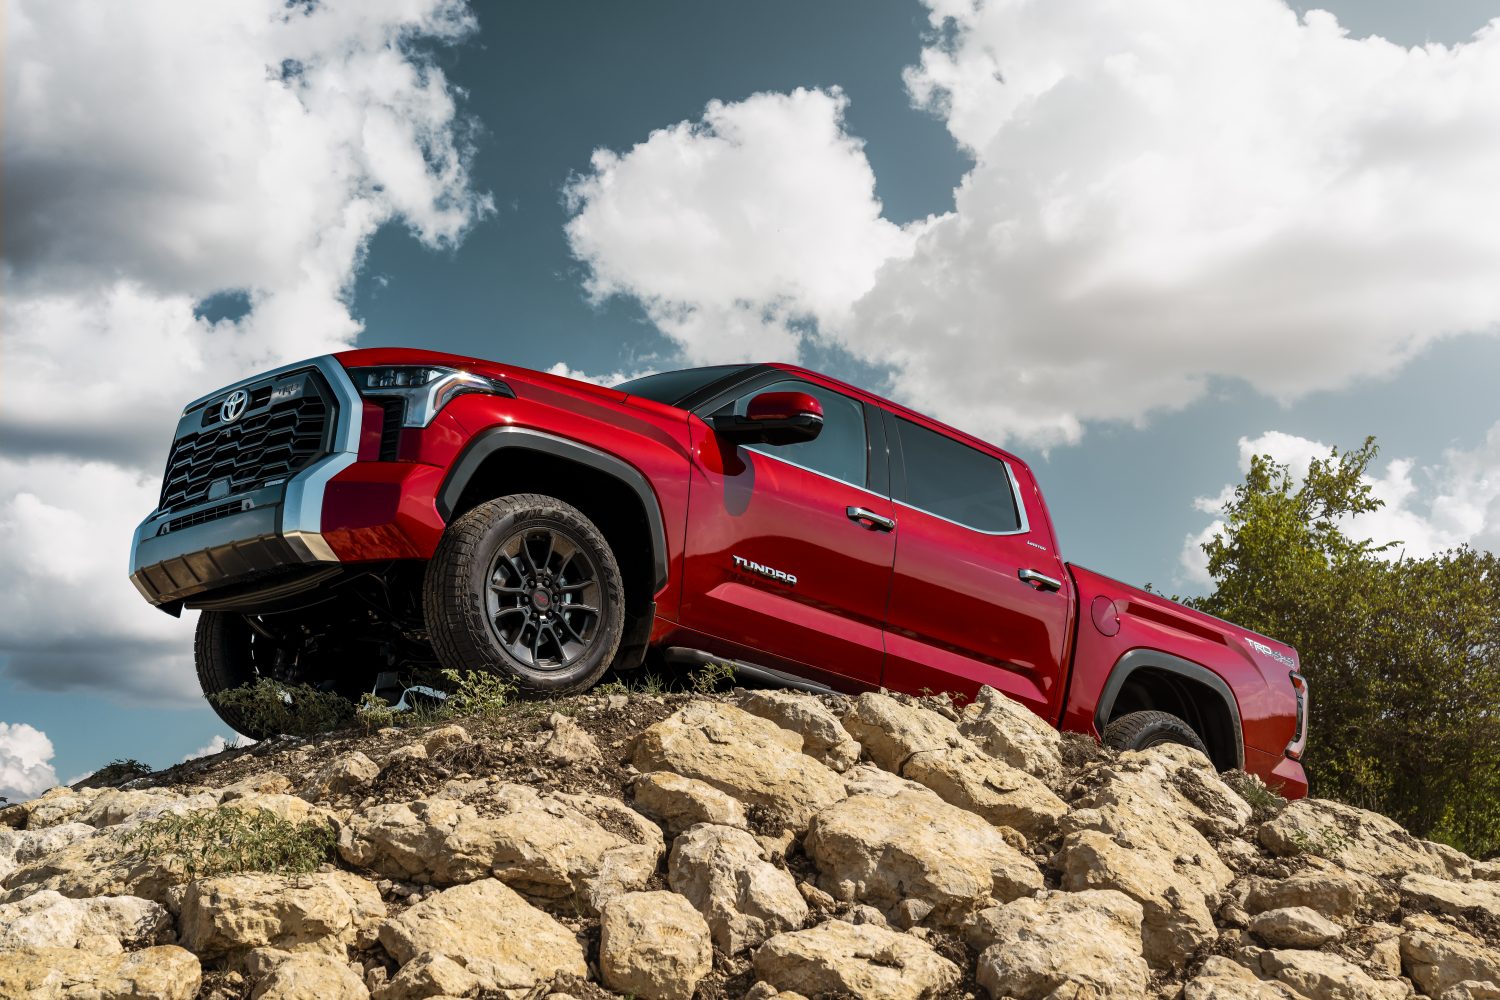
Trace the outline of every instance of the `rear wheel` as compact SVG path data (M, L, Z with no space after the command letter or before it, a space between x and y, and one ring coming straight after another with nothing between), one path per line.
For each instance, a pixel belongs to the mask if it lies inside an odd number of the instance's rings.
M424 587L424 612L434 649L443 666L458 670L482 669L512 678L523 691L569 694L589 688L609 668L619 647L624 625L623 581L614 555L600 530L580 511L555 498L530 493L498 498L479 505L449 525L427 569Z
M1169 713L1152 710L1145 710L1126 714L1110 722L1104 730L1103 743L1117 750L1142 750L1162 744L1173 743L1191 747L1207 755L1207 748L1197 733L1182 719Z
M304 685L348 701L350 714L362 691L368 690L377 668L369 643L361 642L359 625L330 615L327 607L312 610L271 615L248 615L228 610L205 610L199 615L194 646L195 665L203 694L218 716L237 732L257 740L296 730L302 707L287 701L287 710L269 715L264 711L251 711L232 702L224 704L219 695L269 679L289 686Z

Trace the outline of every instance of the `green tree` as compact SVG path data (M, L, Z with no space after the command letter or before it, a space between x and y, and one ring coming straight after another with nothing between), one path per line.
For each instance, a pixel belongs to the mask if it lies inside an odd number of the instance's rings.
M1386 813L1420 835L1434 837L1481 856L1500 851L1500 558L1463 547L1421 559L1404 556L1397 540L1369 541L1350 531L1350 521L1381 506L1362 477L1378 450L1370 438L1360 448L1313 462L1302 480L1267 456L1257 457L1225 511L1225 531L1204 546L1215 591L1194 605L1296 646L1311 691L1312 727L1306 760L1315 793Z

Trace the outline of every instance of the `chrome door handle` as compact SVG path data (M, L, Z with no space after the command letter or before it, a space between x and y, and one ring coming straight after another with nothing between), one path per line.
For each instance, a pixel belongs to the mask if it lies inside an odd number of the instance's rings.
M892 531L896 525L895 520L861 507L849 506L846 510L846 514L849 519L872 529L887 532Z
M1060 590L1063 582L1032 569L1019 569L1018 574L1019 580L1032 585L1038 590L1055 592Z

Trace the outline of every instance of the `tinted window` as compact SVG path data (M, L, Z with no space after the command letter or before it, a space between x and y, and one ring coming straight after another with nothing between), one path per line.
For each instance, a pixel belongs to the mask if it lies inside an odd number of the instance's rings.
M1015 531L1020 524L1008 473L1000 460L901 418L896 418L905 473L905 503L972 528L990 532Z
M621 383L613 387L613 389L668 405L676 405L698 390L714 382L751 366L745 365L722 365L653 374Z
M764 386L735 400L717 412L744 415L751 399L763 393L793 391L806 393L816 398L824 409L824 423L818 437L811 441L782 446L746 445L748 449L770 455L858 486L865 486L867 481L867 442L863 407L861 403L839 393L798 380L786 380Z

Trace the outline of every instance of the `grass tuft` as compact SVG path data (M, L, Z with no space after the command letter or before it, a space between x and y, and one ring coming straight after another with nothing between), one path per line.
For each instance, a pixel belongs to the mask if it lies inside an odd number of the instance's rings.
M332 858L336 835L329 826L313 821L293 823L265 809L245 810L230 805L217 808L161 817L142 824L127 835L128 841L141 855L171 858L179 863L190 879L245 873L308 874Z

